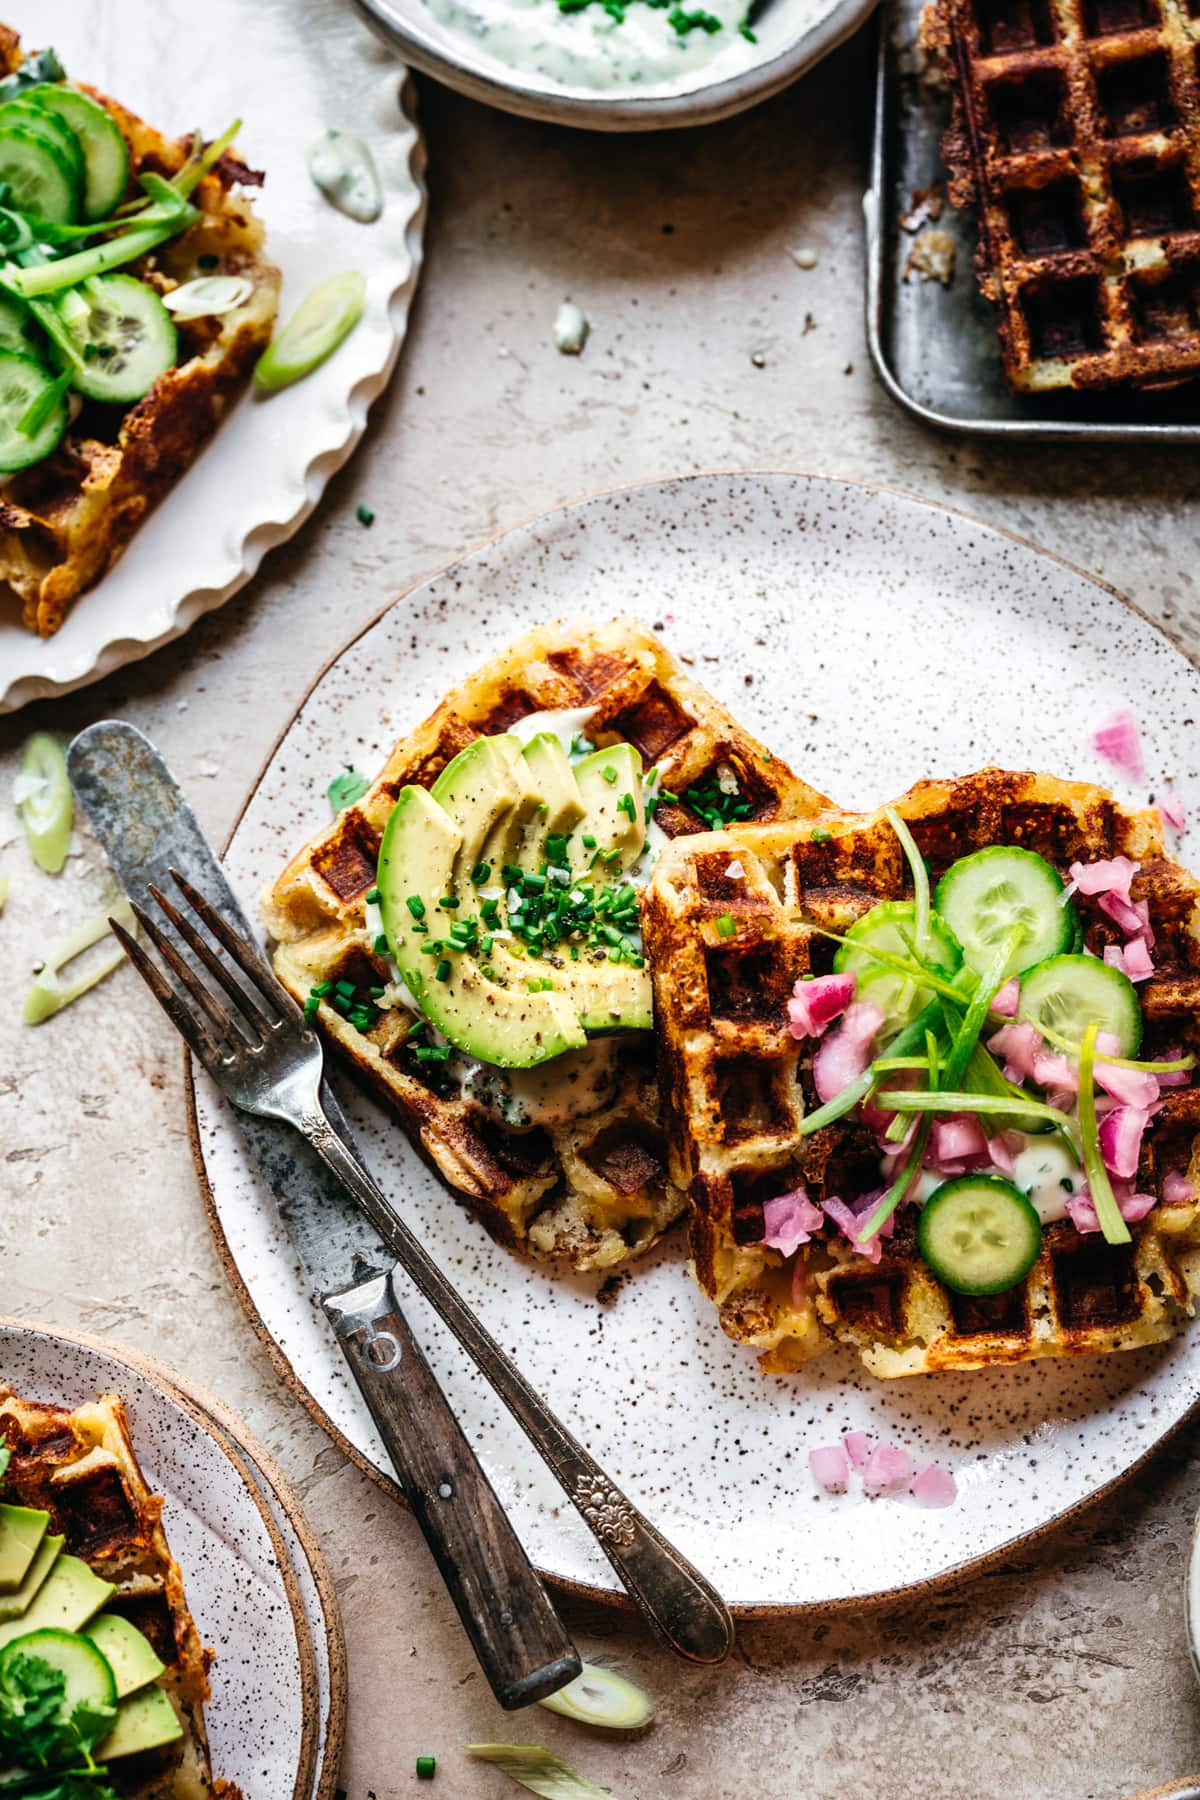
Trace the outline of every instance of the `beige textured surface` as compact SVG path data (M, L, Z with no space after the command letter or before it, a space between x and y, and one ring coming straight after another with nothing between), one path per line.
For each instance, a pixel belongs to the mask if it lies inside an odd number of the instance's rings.
M218 837L303 685L328 653L400 585L501 524L590 488L699 466L811 466L907 486L1030 534L1112 579L1200 651L1200 606L1194 580L1194 457L1162 451L996 450L929 436L897 413L874 384L862 339L860 197L866 170L872 57L862 37L787 95L754 114L701 134L605 142L506 119L424 86L434 188L427 273L406 355L360 452L296 542L273 556L248 591L177 646L81 695L0 724L0 796L8 796L12 749L35 723L66 732L107 713L127 715L157 738ZM178 1052L126 971L63 1018L30 1032L14 1022L34 947L88 908L81 858L58 884L31 871L18 843L0 843L13 894L0 926L10 1000L0 1012L0 1253L6 1311L59 1320L145 1347L192 1371L242 1412L294 1479L341 1584L354 1685L344 1781L352 1800L426 1794L485 1800L517 1791L459 1753L472 1737L552 1743L624 1800L823 1800L827 1796L1114 1800L1200 1765L1200 1717L1182 1635L1182 1572L1200 1480L1182 1444L1095 1513L1014 1566L897 1615L742 1627L736 1660L722 1673L693 1674L672 1665L629 1624L568 1609L585 1649L616 1652L659 1697L660 1722L635 1745L598 1739L541 1711L508 1720L491 1704L412 1523L352 1469L283 1392L224 1283L203 1220L186 1141ZM549 340L554 311L568 293L590 314L593 335L581 360L558 357ZM412 1758L437 1753L438 1783L417 1790ZM815 248L818 266L803 271L787 252ZM361 499L378 513L369 531L353 515ZM0 798L0 840L13 830Z

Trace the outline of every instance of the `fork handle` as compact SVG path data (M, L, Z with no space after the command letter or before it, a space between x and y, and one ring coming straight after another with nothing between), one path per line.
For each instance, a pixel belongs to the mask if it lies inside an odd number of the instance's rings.
M581 1444L572 1436L500 1348L420 1244L356 1156L319 1109L303 1114L299 1127L328 1168L356 1200L408 1276L454 1334L534 1445L584 1520L638 1608L671 1649L687 1660L701 1664L720 1664L733 1646L733 1623L727 1607L706 1579L669 1543L616 1486Z
M580 1659L401 1312L389 1271L375 1274L346 1291L325 1296L323 1304L398 1475L402 1489L431 1550L497 1701L508 1710L522 1707L557 1691L581 1671Z

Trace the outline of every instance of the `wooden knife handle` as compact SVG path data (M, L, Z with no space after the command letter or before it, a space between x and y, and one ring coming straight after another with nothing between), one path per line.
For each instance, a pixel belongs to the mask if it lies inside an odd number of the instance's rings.
M522 1707L556 1691L580 1673L580 1658L399 1308L390 1272L375 1275L345 1292L326 1296L323 1303L357 1384L376 1423L409 1504L421 1528L498 1703L507 1710Z

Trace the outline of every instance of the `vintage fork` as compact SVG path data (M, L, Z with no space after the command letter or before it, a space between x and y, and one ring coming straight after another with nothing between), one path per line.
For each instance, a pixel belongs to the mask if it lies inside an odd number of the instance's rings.
M179 985L169 982L139 943L115 921L109 922L133 964L200 1062L235 1106L261 1116L283 1120L301 1132L369 1220L417 1288L445 1322L525 1432L587 1524L636 1605L673 1651L694 1663L715 1664L725 1659L733 1644L732 1616L714 1589L623 1494L526 1381L435 1264L324 1113L320 1096L323 1054L319 1038L256 951L176 869L169 874L190 911L235 965L241 981L181 909L152 884L148 892L211 981L206 981L140 905L132 905L140 927Z

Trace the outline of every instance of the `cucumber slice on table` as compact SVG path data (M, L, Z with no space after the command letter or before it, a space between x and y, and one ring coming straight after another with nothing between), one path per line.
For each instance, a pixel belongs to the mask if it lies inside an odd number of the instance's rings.
M979 1296L1000 1293L1014 1286L1026 1275L1040 1253L1042 1232L1038 1215L1028 1198L1010 1181L991 1175L967 1175L948 1181L934 1191L922 1209L917 1235L919 1252L934 1275L955 1292Z
M68 1716L80 1702L92 1706L116 1706L117 1694L115 1678L107 1660L88 1639L78 1634L46 1627L12 1639L0 1654L0 1693L5 1690L15 1662L22 1657L38 1658L63 1675L65 1688L61 1704L62 1717Z
M996 845L959 860L944 875L936 888L935 909L962 945L964 960L978 972L989 965L1006 934L1021 926L1025 934L1014 950L1004 973L1014 975L1066 949L1074 937L1075 909L1062 901L1063 883L1056 871L1038 854L1018 847Z
M911 978L872 959L872 948L909 961L914 958L915 904L911 900L879 903L857 921L846 934L848 941L839 945L834 960L834 970L857 975L857 997L877 1005L891 1024L899 1028L910 1022L931 998L930 990ZM927 959L950 976L960 967L964 955L958 942L943 921L931 917Z
M89 307L87 318L70 330L85 356L84 364L72 372L72 385L82 394L97 401L127 404L142 398L162 374L174 364L177 354L177 336L173 320L157 294L144 283L129 275L111 274L92 278L81 291Z
M84 165L83 217L87 220L102 218L110 214L123 197L128 179L128 154L124 137L107 109L77 89L61 84L44 84L29 90L24 99L58 117L75 135L81 147Z
M357 324L365 307L366 283L361 273L353 271L326 279L312 290L282 327L255 367L254 382L261 391L274 392L309 374L328 358Z
M56 224L71 224L77 219L82 195L82 184L73 162L52 139L50 133L39 127L39 123L20 113L0 121L0 182L7 184L11 192L11 205L15 209Z
M67 403L61 392L53 396L55 380L32 355L9 349L0 349L0 472L12 472L43 459L53 451L65 433L69 418ZM41 400L47 410L37 429L31 432L23 432L20 427L32 408Z
M1113 1034L1120 1043L1119 1056L1135 1057L1142 1041L1142 1016L1136 990L1126 975L1095 957L1082 954L1065 954L1051 957L1022 977L1018 1017L1045 1025L1074 1044L1080 1044L1089 1023L1096 1022L1100 1031Z

